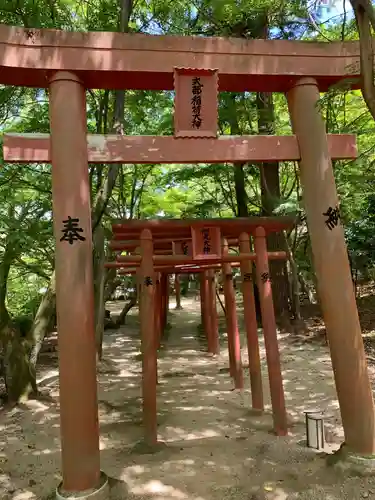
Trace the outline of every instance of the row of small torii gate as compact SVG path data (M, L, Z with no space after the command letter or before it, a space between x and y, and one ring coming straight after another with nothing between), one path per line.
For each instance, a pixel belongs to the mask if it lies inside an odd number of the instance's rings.
M71 498L90 492L92 498L105 498L100 462L94 317L90 191L88 163L188 163L298 161L316 273L347 447L355 454L375 455L375 432L374 407L343 231L339 218L338 201L331 159L356 158L356 137L347 135L328 135L318 106L319 92L349 77L352 86L358 85L352 70L359 67L359 46L355 43L318 43L102 33L72 33L50 30L37 30L0 26L0 83L49 89L51 134L4 135L4 159L9 163L52 163L53 218L56 243L56 284L59 351L62 481L57 494ZM216 220L209 223L174 221L125 221L114 226L115 239L123 246L139 247L140 254L118 256L116 265L137 267L141 282L142 350L152 361L151 368L143 372L151 381L151 392L144 391L146 437L155 439L155 380L156 372L155 335L157 322L148 314L155 309L155 273L175 272L177 265L197 266L211 277L215 265L230 266L237 263L245 273L255 258L258 275L275 429L280 434L286 434L285 412L272 304L271 284L268 278L268 259L287 257L266 251L265 233L289 228L291 221L260 218L234 221ZM103 136L87 134L85 92L86 88L117 89L175 90L175 136ZM217 136L217 91L259 91L282 92L286 94L294 136ZM192 256L157 253L165 237L183 241L192 238ZM238 341L231 336L232 375L239 386ZM239 240L240 254L234 259L220 243L220 238ZM254 321L250 295L244 278L245 313ZM254 334L250 334L252 367L258 362ZM253 404L260 407L260 386L252 382ZM212 291L208 281L204 309L212 306ZM207 326L211 349L215 342L212 326ZM249 233L254 237L255 255L249 251Z
M118 255L115 262L107 262L106 268L121 268L120 274L137 274L137 281L140 292L140 316L142 351L142 388L145 441L152 445L157 443L157 412L156 399L157 377L157 352L167 320L167 303L169 299L169 274L198 273L202 276L200 285L202 322L207 337L208 353L219 354L218 317L217 319L215 272L219 267L223 270L225 304L230 370L236 389L243 389L244 385L232 268L240 266L243 284L244 314L246 327L252 400L253 409L264 410L261 370L254 291L252 280L252 261L256 261L256 269L266 350L274 425L276 435L287 435L287 421L269 269L269 259L286 259L286 252L267 252L266 234L287 229L293 227L294 219L269 217L262 218L254 217L245 219L167 220L126 221L113 224L114 239L109 246L120 254L125 251L130 255ZM249 233L254 236L254 254L251 250ZM239 248L239 255L229 252L229 246Z

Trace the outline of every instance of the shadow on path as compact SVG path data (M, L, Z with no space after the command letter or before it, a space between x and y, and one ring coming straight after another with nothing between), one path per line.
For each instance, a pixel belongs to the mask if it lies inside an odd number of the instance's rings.
M287 405L291 425L289 438L278 438L271 434L272 420L270 413L267 373L263 341L260 335L264 390L267 407L264 415L254 415L251 411L248 371L245 370L246 387L242 394L232 390L232 382L227 371L228 359L224 339L222 354L214 358L206 355L197 339L196 328L200 320L199 301L183 300L183 310L170 312L171 329L169 338L159 357L158 416L158 437L167 444L155 454L142 454L134 450L134 446L142 437L141 402L141 371L139 325L136 310L131 312L124 328L115 332L105 332L104 360L98 368L101 460L103 469L111 478L111 500L224 500L333 500L375 498L375 480L343 477L325 466L325 460L302 444L305 437L303 410L310 405L318 405L329 413L328 423L339 437L341 431L328 350L323 346L303 346L292 343L287 335L279 336ZM49 389L53 398L50 402L30 401L24 409L17 408L0 417L0 499L5 500L30 500L52 498L51 493L60 480L60 455L58 382L55 368L43 375L45 387ZM246 346L242 337L244 365L247 359Z

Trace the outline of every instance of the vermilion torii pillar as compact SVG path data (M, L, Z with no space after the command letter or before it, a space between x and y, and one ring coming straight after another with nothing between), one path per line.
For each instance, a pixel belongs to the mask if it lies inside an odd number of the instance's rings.
M263 411L264 409L262 379L258 335L254 292L254 288L252 280L252 262L249 260L240 262L241 272L244 314L244 318L246 331L248 352L250 381L251 388L252 404L253 409ZM239 240L239 249L241 253L250 253L250 242L248 233L241 233Z
M59 356L62 468L63 482L60 490L65 493L83 492L97 489L100 483L99 434L98 422L94 312L91 216L86 134L86 111L85 88L76 76L67 72L59 72L50 80L50 106L53 214L56 249L55 269L56 275L56 301Z
M343 228L339 222L338 200L331 160L328 151L328 144L325 125L318 107L319 91L316 81L310 78L303 78L287 94L293 129L298 139L301 156L300 173L304 202L311 241L315 269L332 362L345 436L345 442L349 449L355 453L375 455L375 424L373 400L357 309L352 283L349 263Z
M215 272L212 268L208 272L208 294L207 298L208 302L208 321L210 322L210 326L208 332L208 351L214 355L219 354L220 350L219 338L218 329L218 322L216 302L216 289Z
M201 306L201 312L202 326L206 336L207 340L207 344L209 345L211 336L212 336L211 331L211 324L209 302L209 275L208 271L203 271L200 276L200 284Z
M174 282L175 284L175 289L176 305L176 309L182 309L181 302L181 288L180 277L178 273L176 273Z
M155 327L155 289L156 275L153 264L153 243L151 231L144 229L141 234L141 251L142 259L140 268L141 290L140 300L141 308L140 320L141 330L142 362L142 390L144 434L145 442L148 445L153 446L157 444L157 405L156 396L157 374L157 331Z
M198 274L199 278L199 288L200 302L201 322L201 326L206 335L207 335L207 330L205 326L205 309L204 311L205 303L205 273L203 272Z
M226 319L229 357L230 369L230 373L234 380L235 388L238 389L243 389L244 385L241 355L241 349L237 318L235 292L233 282L232 268L230 263L222 263L224 296L225 300ZM224 256L228 255L228 243L226 239L223 239L223 254Z
M162 320L161 316L162 312L162 300L160 280L160 273L156 273L155 288L155 296L154 300L155 300L154 312L155 322L155 348L157 351L160 347L162 332Z
M275 433L280 436L287 436L287 419L281 369L275 316L271 284L269 272L269 266L266 242L266 234L263 227L258 227L255 232L254 244L256 256L256 267L257 281L259 293L263 330L266 353L273 418L274 428Z

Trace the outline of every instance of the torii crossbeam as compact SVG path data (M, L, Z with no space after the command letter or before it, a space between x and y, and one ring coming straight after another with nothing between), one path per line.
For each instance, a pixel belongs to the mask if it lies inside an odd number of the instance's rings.
M217 139L187 139L183 140L168 136L145 136L87 135L88 161L92 163L152 164L157 163L173 164L202 163L294 161L300 161L300 153L296 136L222 136ZM17 163L51 163L50 138L49 134L5 134L3 148L5 161ZM329 153L332 159L352 159L357 157L356 136L347 134L328 134Z

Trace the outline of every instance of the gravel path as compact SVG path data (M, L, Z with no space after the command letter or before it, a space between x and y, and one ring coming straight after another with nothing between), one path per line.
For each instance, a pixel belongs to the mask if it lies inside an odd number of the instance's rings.
M278 438L270 433L272 422L268 405L262 417L251 413L248 373L245 369L246 390L241 394L233 390L227 369L228 361L226 352L214 359L203 353L195 332L200 318L198 301L184 300L182 311L171 311L170 318L172 329L166 346L161 352L159 362L158 410L159 436L166 444L158 453L144 454L134 446L142 436L140 404L140 346L136 310L128 319L128 324L121 331L105 334L104 361L99 368L99 408L101 428L102 468L111 478L111 500L295 500L333 500L375 498L375 478L344 477L327 466L321 456L305 447L304 410L316 406L324 410L327 416L327 436L332 448L337 448L342 438L342 432L327 348L321 345L297 344L288 335L280 336L280 342L287 407L291 427L289 438ZM0 499L28 500L52 498L51 493L59 480L60 457L59 451L58 386L56 367L53 362L49 368L44 367L40 374L44 388L49 390L53 400L32 402L0 416ZM269 403L264 347L261 341L265 399ZM110 308L114 311L121 307L121 303L111 303ZM243 360L246 364L246 350L244 342Z

